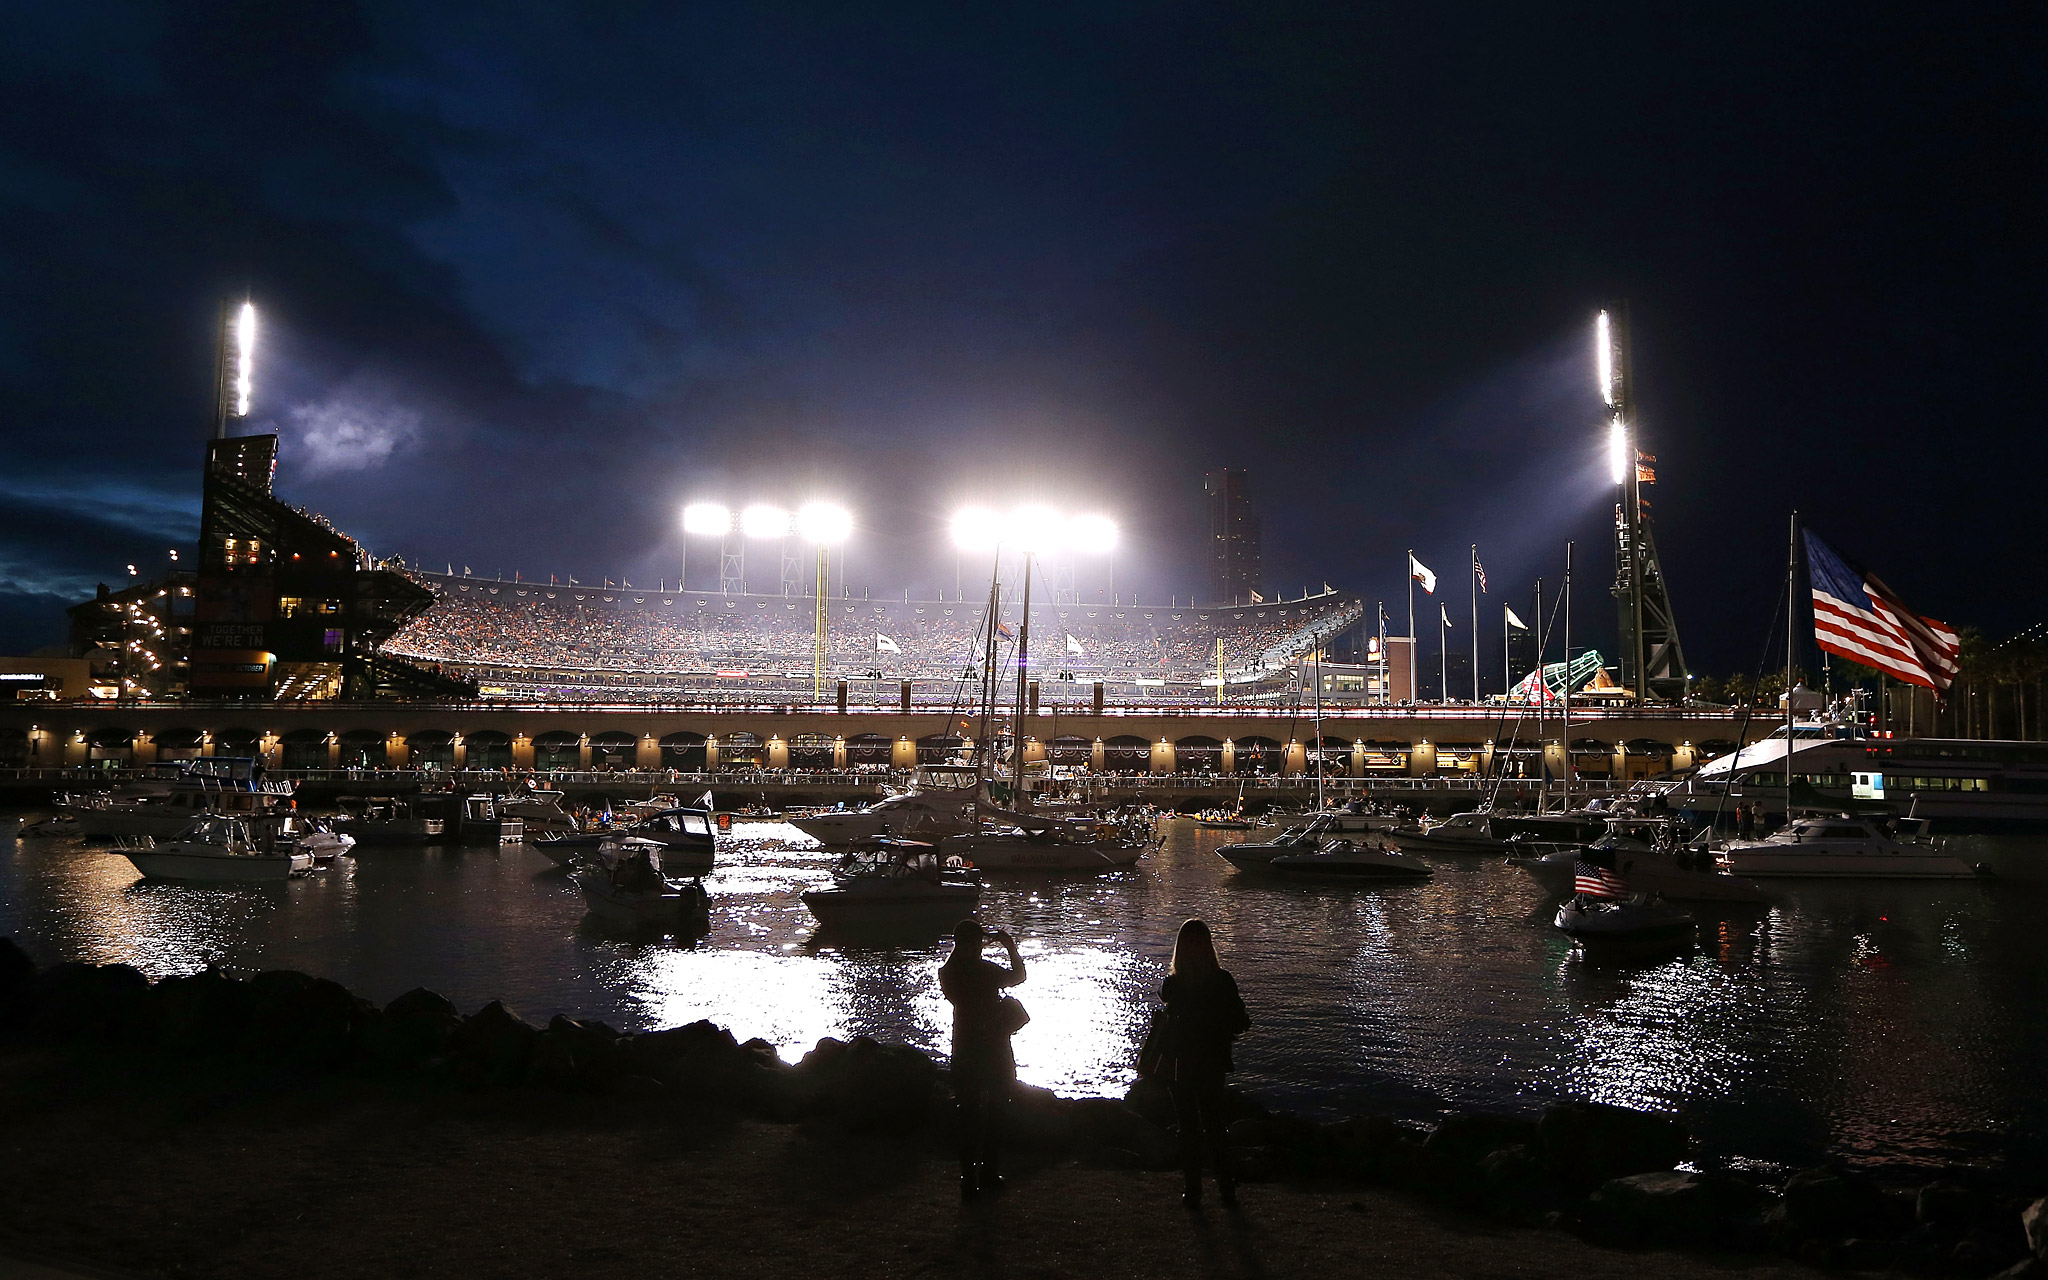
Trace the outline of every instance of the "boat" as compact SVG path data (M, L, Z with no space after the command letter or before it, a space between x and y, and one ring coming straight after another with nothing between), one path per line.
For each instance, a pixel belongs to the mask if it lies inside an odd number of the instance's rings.
M1192 814L1192 820L1196 828L1214 830L1254 830L1258 824L1238 811L1205 810Z
M1664 948L1689 944L1696 937L1696 922L1692 914L1647 895L1621 900L1578 894L1561 906L1554 919L1555 927L1588 950L1604 947Z
M803 892L800 899L824 928L852 930L942 930L971 915L980 898L981 886L964 868L947 867L933 844L882 838L848 852L834 869L832 886Z
M706 809L678 807L646 816L639 821L611 833L618 838L649 841L664 847L661 862L664 870L685 869L703 871L712 869L716 850L716 836L709 813Z
M313 855L287 847L267 846L255 839L246 820L224 816L207 816L193 822L175 836L161 841L149 836L126 837L120 850L145 878L241 882L278 882L310 873L314 865Z
M1785 828L1761 839L1728 841L1722 848L1721 861L1732 874L1757 877L1971 879L1986 873L1984 869L1950 853L1928 834L1929 820L1917 817L1892 819L1882 823L1865 816L1846 814L1798 817Z
M1262 870L1278 857L1314 854L1333 842L1348 841L1339 831L1331 814L1319 814L1305 822L1288 827L1270 840L1223 844L1216 849L1217 854L1239 870L1252 871Z
M581 830L577 820L564 806L564 792L528 788L499 799L496 808L502 819L519 819L525 832L546 834L555 833L572 833Z
M446 824L442 818L426 816L418 812L410 800L400 797L379 798L343 795L336 800L342 812L333 822L337 831L353 836L359 845L378 844L421 844L437 842L444 835Z
M958 860L981 871L1108 871L1131 865L1142 857L1150 843L1117 823L1058 820L1012 815L1020 820L1014 825L987 824L982 832L949 836L936 844L941 859Z
M910 790L856 810L827 812L789 819L792 826L829 847L840 847L881 837L935 841L951 835L976 832L980 823L973 804L982 787L979 769L964 765L922 765L914 772Z
M250 817L293 808L293 785L287 782L269 780L260 761L249 757L207 757L189 761L165 793L150 789L137 794L105 793L86 797L68 796L64 807L76 820L76 833L87 838L142 836L166 839L180 835L199 818L212 815Z
M645 854L665 874L701 874L712 869L714 864L714 850L708 847L693 845L667 845L660 841L629 833L613 833L600 842L595 851L595 860L607 866Z
M578 873L575 879L592 914L619 924L675 931L708 925L708 894L700 880L671 880L656 871L648 849L634 849L607 867L593 867Z
M1440 822L1431 821L1426 815L1414 822L1397 824L1388 832L1396 844L1404 850L1444 853L1472 853L1499 854L1507 848L1505 842L1491 835L1490 822L1493 815L1489 808L1455 814Z
M340 856L348 855L356 843L352 836L332 831L323 821L294 820L286 824L281 836L289 842L294 850L311 856L316 866L325 865Z
M1270 858L1264 865L1269 871L1290 877L1356 881L1395 881L1428 879L1433 873L1429 866L1396 849L1340 839L1328 843L1313 852L1286 853Z
M1568 847L1529 857L1510 857L1510 863L1525 870L1548 889L1569 893L1581 860L1589 858L1620 876L1631 888L1670 900L1755 904L1764 902L1764 890L1752 880L1726 871L1703 841L1682 840L1678 818L1622 816L1610 819L1608 831L1583 849Z

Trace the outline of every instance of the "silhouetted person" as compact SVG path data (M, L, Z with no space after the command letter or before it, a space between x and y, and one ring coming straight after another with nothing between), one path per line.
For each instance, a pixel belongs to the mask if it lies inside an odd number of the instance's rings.
M969 918L956 927L954 948L940 969L940 989L953 1008L952 1072L963 1200L1000 1188L1000 1129L1015 1077L1015 1063L1010 1038L1015 1028L1004 1018L1003 990L1025 981L1025 969L1013 937L999 929L990 936L1008 952L1009 968L981 958L984 936L980 924Z
M1231 1042L1249 1027L1249 1018L1233 977L1219 965L1209 927L1201 919L1189 919L1179 929L1168 974L1160 991L1168 1017L1167 1040L1170 1065L1167 1070L1179 1123L1185 1180L1184 1203L1195 1208L1201 1200L1201 1164L1205 1148L1212 1163L1221 1201L1227 1206L1236 1204L1235 1181L1229 1162L1224 1074L1233 1069Z

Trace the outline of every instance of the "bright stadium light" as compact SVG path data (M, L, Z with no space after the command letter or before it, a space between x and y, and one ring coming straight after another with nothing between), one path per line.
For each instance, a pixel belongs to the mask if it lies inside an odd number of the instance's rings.
M732 512L720 503L693 503L685 507L682 514L682 522L685 533L700 536L724 536L731 531L733 524Z
M804 506L796 513L795 526L800 537L811 544L828 545L844 542L851 534L852 517L845 509L832 504L814 502Z
M236 403L235 416L246 417L250 411L252 390L253 360L256 331L256 313L252 302L245 301L239 312L235 326L235 334L237 358L235 386Z
M1620 485L1626 483L1629 447L1628 430L1619 416L1611 421L1609 447L1611 470L1614 484Z
M1114 550L1119 540L1119 531L1115 522L1107 517L1098 515L1069 517L1065 525L1065 544L1074 551L1084 554L1106 554Z
M1613 348L1609 315L1603 310L1598 315L1596 322L1596 356L1599 387L1605 403L1610 406L1615 405Z
M1059 549L1065 544L1066 522L1057 512L1044 506L1029 505L1013 509L1005 523L1004 540L1031 554L1045 554Z
M744 536L751 538L772 539L787 538L791 530L791 518L789 513L781 508L766 504L756 504L745 508L740 517L740 526Z
M987 551L995 549L1003 539L1003 521L995 512L985 507L971 506L961 510L954 515L950 525L951 537L956 548L966 551Z

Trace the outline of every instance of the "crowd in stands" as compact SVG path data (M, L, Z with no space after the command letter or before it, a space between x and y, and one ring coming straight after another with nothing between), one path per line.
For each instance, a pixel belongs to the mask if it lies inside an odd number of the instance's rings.
M388 641L385 651L449 668L622 673L810 672L813 662L816 602L806 598L669 593L486 581L421 575L439 602ZM1245 606L1058 604L1032 607L1030 665L1043 681L1199 680L1216 672L1220 640L1222 666L1233 679L1277 667L1314 644L1313 637L1356 622L1359 601L1330 592L1304 600ZM881 601L828 598L827 670L836 678L953 679L979 666L984 607L960 601ZM999 659L1014 662L1013 634L999 641ZM1005 620L1010 631L1017 625L1014 608Z

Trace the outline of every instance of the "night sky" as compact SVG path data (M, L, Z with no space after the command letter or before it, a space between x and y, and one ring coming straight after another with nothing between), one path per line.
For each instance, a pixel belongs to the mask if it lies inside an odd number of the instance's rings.
M1150 600L1200 590L1201 471L1246 466L1265 515L1270 586L1335 585L1403 604L1405 547L1443 574L1460 618L1467 544L1478 541L1493 587L1485 630L1579 539L1583 613L1611 635L1610 488L1591 366L1591 314L1627 297L1659 540L1692 665L1715 672L1754 666L1781 576L1790 508L1930 614L2000 636L2042 619L2044 179L2041 12L2037 5L1325 5L731 6L278 3L141 5L70 0L9 7L0 63L0 653L61 639L61 607L193 540L218 301L253 296L264 318L251 428L283 434L280 490L390 554L489 573L674 580L683 501L835 498L857 512L848 581L893 593L953 588L945 519L963 501L1039 499L1123 521L1116 585ZM714 552L695 543L692 584L714 581Z

